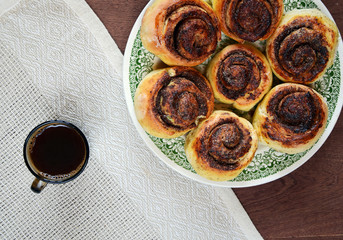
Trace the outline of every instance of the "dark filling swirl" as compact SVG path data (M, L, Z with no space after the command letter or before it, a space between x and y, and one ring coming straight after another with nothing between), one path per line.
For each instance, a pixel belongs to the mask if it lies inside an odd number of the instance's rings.
M261 79L261 72L265 69L260 59L251 55L244 51L236 50L229 53L226 57L220 64L217 75L218 83L218 90L229 99L235 100L240 97L245 95L247 93L252 92L259 87Z
M194 71L184 71L173 77L166 74L163 80L163 86L158 93L155 104L155 109L157 115L165 125L179 129L186 129L195 127L196 122L199 117L206 117L213 111L213 94L209 87L205 82L204 78Z
M316 109L313 103L314 100L310 93L306 92L297 92L292 94L286 95L279 103L276 109L276 114L280 122L290 128L296 133L300 132L304 132L311 128L312 121L315 117L316 113Z
M211 55L215 50L217 46L219 31L218 22L216 18L204 10L201 6L191 5L180 5L176 4L166 11L168 12L165 22L164 30L166 47L172 52L182 58L189 60L194 60L205 59Z
M281 70L281 75L286 78L292 77L296 82L303 83L309 83L316 78L318 74L322 72L327 66L329 59L329 52L327 48L328 44L325 39L325 38L321 32L313 29L313 25L317 23L313 20L305 19L299 19L295 20L275 39L274 44L275 58Z
M251 141L252 141L249 130L247 129L240 123L235 119L228 119L223 119L210 129L206 133L202 140L202 148L204 152L203 156L207 156L206 159L210 163L211 167L219 169L228 170L233 170L240 166L240 162L249 151L252 145Z
M289 145L305 142L313 138L324 123L324 118L325 114L321 104L322 100L311 90L299 89L290 87L290 88L281 90L274 95L269 102L267 109L268 113L272 116L263 128L268 130L268 134L271 139L283 142L284 144Z
M270 30L270 29L276 25L278 21L277 17L282 10L280 4L275 0L228 0L224 8L224 14L225 23L228 29L239 38L244 40L253 42L258 40L264 37Z

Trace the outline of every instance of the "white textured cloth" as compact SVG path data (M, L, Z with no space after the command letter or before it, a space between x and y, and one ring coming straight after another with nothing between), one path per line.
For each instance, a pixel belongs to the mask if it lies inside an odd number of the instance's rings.
M231 189L222 189L198 183L184 177L170 169L150 152L138 135L131 121L126 107L122 85L122 55L102 24L84 1L60 0L23 0L7 11L16 1L0 0L0 108L0 153L0 239L262 239ZM72 122L82 129L89 141L90 149L89 164L83 173L75 180L69 183L58 185L49 184L39 195L31 192L30 187L33 177L26 168L22 155L23 141L32 128L41 122L56 118Z

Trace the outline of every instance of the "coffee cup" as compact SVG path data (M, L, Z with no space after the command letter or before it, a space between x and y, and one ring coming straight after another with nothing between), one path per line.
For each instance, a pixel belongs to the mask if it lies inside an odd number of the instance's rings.
M74 125L68 122L60 120L52 120L40 124L33 129L28 135L24 144L24 158L26 165L35 178L31 186L31 190L37 193L41 192L48 183L59 184L68 182L79 176L83 171L88 163L89 153L89 148L87 140L81 130Z

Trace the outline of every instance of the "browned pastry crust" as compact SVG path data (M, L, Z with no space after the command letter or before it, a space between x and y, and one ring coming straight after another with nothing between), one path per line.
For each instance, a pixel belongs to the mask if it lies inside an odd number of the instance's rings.
M250 122L243 118L239 117L235 114L231 112L218 110L213 112L209 118L202 121L197 128L193 130L186 136L185 147L186 157L196 172L201 176L214 181L226 181L235 178L252 160L257 149L257 136Z
M234 44L226 47L213 58L209 64L207 70L207 76L213 89L215 98L221 102L228 104L232 104L234 108L245 111L248 111L256 105L270 89L272 84L272 73L268 61L262 53L253 46L245 44Z
M286 82L290 82L306 84L312 83L319 79L325 73L326 69L332 65L337 47L338 39L338 30L334 22L332 21L317 9L308 9L304 10L295 10L288 13L284 16L279 26L267 42L266 54L273 71L277 77Z
M259 137L260 141L266 144L277 151L293 154L294 153L302 152L310 148L319 138L325 129L328 115L328 109L324 99L321 95L311 88L303 85L290 83L285 83L276 86L267 94L262 102L258 105L253 118L253 125L256 130Z
M214 52L221 37L219 22L210 6L202 0L155 0L145 13L142 21L141 30L141 37L143 45L147 50L159 57L162 61L171 66L177 65L182 66L195 66L203 62Z
M164 138L172 138L180 136L193 129L201 118L207 118L213 112L214 104L214 96L208 80L196 70L190 67L172 67L153 71L148 74L140 83L136 91L134 99L134 106L137 119L146 132L154 136Z
M242 43L245 41L253 42L259 40L265 40L273 33L280 22L284 10L283 0L213 0L212 3L213 8L220 21L220 25L222 30L226 35L235 40Z

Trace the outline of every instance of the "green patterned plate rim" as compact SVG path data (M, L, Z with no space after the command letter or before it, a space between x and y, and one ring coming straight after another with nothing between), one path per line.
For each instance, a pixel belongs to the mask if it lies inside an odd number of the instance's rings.
M152 67L156 60L155 56L143 47L140 37L140 31L141 21L146 8L150 5L152 1L150 1L137 19L131 32L125 51L123 70L123 82L127 106L131 117L137 130L149 148L165 163L170 167L180 173L196 181L217 186L228 187L245 187L254 186L270 182L280 178L290 173L302 165L315 154L323 144L331 132L340 114L343 102L342 91L342 43L342 39L340 38L337 52L333 66L327 70L322 80L317 81L313 86L317 91L324 96L328 104L329 110L329 116L326 128L322 136L312 148L304 152L296 154L286 154L278 152L265 146L259 145L256 155L251 163L239 176L232 180L224 182L217 182L208 180L196 174L187 160L184 151L184 138L166 139L158 138L151 136L144 131L138 122L134 113L133 98L137 87L139 83L145 75L152 71ZM317 8L332 19L331 15L322 2L318 0L284 0L285 12L295 9ZM224 37L220 44L219 49L223 46L227 45L230 40ZM206 65L207 61L202 65Z

